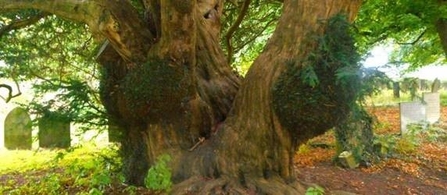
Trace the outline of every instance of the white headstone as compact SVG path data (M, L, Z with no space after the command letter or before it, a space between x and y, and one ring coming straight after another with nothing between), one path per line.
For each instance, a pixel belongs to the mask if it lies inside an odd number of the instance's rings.
M414 123L416 123L427 120L426 119L426 108L424 104L420 102L404 102L400 103L400 113L401 129L401 133L404 134L407 132L407 125Z
M423 96L423 100L425 104L426 108L426 121L430 123L435 123L439 121L440 117L440 112L441 108L440 103L440 95L437 91L436 93L424 93Z

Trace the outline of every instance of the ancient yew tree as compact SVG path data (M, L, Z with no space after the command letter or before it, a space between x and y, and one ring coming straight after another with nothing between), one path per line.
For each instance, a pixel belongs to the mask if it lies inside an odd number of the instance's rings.
M323 133L345 119L355 98L355 83L357 79L358 60L353 41L349 35L349 23L355 18L362 0L284 0L282 15L271 38L244 78L233 71L219 43L220 21L224 11L223 0L146 0L138 1L116 0L32 0L0 0L0 13L8 13L23 9L38 10L33 17L38 19L53 16L86 24L90 32L98 38L106 40L98 50L97 60L102 71L101 86L101 99L110 120L119 126L122 132L121 143L125 176L129 184L142 185L148 169L161 154L171 155L172 180L175 185L171 193L177 194L216 193L225 192L233 194L302 194L304 190L294 176L293 157L298 145L310 138ZM10 28L20 27L20 23L11 23Z

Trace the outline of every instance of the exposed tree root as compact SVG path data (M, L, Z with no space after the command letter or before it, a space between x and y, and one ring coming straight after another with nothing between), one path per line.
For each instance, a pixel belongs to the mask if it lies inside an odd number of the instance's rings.
M219 195L223 194L240 195L263 195L276 194L291 195L304 194L306 190L305 189L304 185L296 181L295 182L287 183L282 179L278 177L269 178L269 179L260 178L252 179L248 178L245 182L245 184L241 184L241 183L238 179L221 177L217 179L208 179L201 177L193 177L174 186L173 191L172 189L171 194L178 195L194 194L195 195Z

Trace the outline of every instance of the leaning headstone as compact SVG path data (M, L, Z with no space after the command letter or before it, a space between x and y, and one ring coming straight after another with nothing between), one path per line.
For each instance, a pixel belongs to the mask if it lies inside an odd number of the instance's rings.
M5 147L10 150L19 149L32 149L32 124L30 116L25 109L19 107L15 107L6 117L5 122L4 135Z
M70 121L60 120L60 118L55 117L51 117L51 115L47 116L40 118L38 123L39 129L38 135L39 141L39 146L43 148L66 148L70 147L71 140L70 135Z
M393 82L393 94L394 98L400 98L400 89L399 82Z
M440 118L441 107L440 104L440 94L438 93L423 93L423 99L426 109L426 121L432 124L438 122Z
M400 111L401 129L401 133L404 134L407 132L407 127L409 124L418 123L426 120L426 108L424 104L420 102L404 102L400 103Z

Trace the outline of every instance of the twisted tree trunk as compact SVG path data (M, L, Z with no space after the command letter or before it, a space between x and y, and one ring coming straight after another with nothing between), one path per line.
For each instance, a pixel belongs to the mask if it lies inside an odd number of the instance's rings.
M322 133L344 119L348 109L344 101L353 101L339 98L344 91L336 84L335 76L338 66L333 64L315 71L320 80L318 87L304 82L299 76L308 66L323 67L321 62L308 60L319 45L317 39L328 31L328 20L338 14L346 14L349 21L354 20L362 0L285 0L283 14L273 35L262 53L254 63L243 81L231 69L219 44L220 20L223 10L222 0L203 0L191 1L169 0L144 0L145 18L140 17L127 0L78 1L74 0L52 1L0 0L0 9L34 8L86 23L94 33L98 33L107 38L98 58L103 70L101 93L103 103L111 118L123 130L122 145L122 154L124 158L124 170L128 183L142 186L148 169L160 154L169 154L173 159L171 163L174 185L173 194L217 194L221 193L242 194L303 194L304 190L295 178L293 166L293 156L298 145L310 138Z

